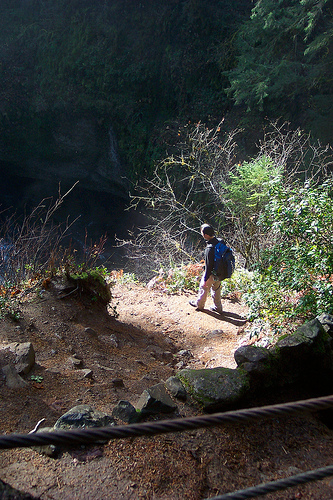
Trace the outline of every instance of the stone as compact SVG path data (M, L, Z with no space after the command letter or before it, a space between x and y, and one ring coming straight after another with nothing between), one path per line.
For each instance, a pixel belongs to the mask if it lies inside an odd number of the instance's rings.
M276 384L276 369L273 356L271 354L268 349L251 345L249 346L242 346L235 351L234 356L237 365L248 373L250 377L251 388L254 389L264 387L270 387Z
M186 390L184 386L181 381L177 377L173 376L171 377L170 377L166 380L165 385L167 389L171 394L173 396L178 399L182 400L186 400L187 396Z
M56 456L60 451L60 448L53 444L46 444L48 445L33 446L32 449L38 453L42 455L48 456L52 458ZM54 429L51 427L42 427L44 428L40 428L35 432L39 433L48 432L52 432Z
M326 332L332 337L333 337L333 316L327 313L322 313L316 318L321 324Z
M115 418L127 423L133 423L137 421L138 419L138 414L135 408L129 401L122 400L117 403L117 405L113 408L112 412L112 416Z
M113 417L104 413L94 409L88 405L79 405L74 407L67 412L58 419L54 425L54 429L75 429L73 428L99 427L112 426L116 424Z
M184 369L176 374L186 388L187 392L202 406L205 411L224 410L236 406L246 399L250 387L249 376L247 372L239 368L233 369L221 367L195 370L193 369Z
M8 348L14 353L16 358L15 363L16 370L20 374L28 374L34 366L35 362L35 352L33 346L31 342L26 342L24 343L16 343L8 344Z
M333 368L333 360L332 339L317 318L306 323L300 327L291 335L286 336L278 341L272 351L275 360L274 362L278 372L278 380L280 386L298 382L307 382L312 384L323 383L327 383L331 375Z
M125 386L123 380L119 378L115 378L114 380L113 378L111 382L114 388L124 388Z
M143 391L135 408L143 414L169 413L174 412L177 408L177 406L168 394L165 387L164 383L159 383Z
M91 369L85 368L87 369L76 369L75 371L71 372L71 377L75 377L79 380L86 379L92 379L93 377L93 372Z
M11 365L7 365L2 368L2 371L5 377L5 383L8 388L13 389L17 389L26 387L28 384L17 372L15 368Z
M82 366L83 363L82 360L74 356L70 356L67 361L68 365L73 366L71 367L77 368L81 366Z
M96 337L97 338L98 336L96 331L90 327L87 327L84 329L85 333L86 333L92 337Z

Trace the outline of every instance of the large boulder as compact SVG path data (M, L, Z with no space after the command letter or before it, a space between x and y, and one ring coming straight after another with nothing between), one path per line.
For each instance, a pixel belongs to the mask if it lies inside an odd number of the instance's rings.
M191 369L184 369L178 372L177 376L186 388L188 393L202 406L205 411L209 411L224 410L239 404L245 399L250 387L249 375L244 369L232 369L221 367L216 368L195 370Z
M318 319L313 319L297 329L294 334L286 336L278 341L272 352L276 360L280 385L301 381L316 382L321 379L324 380L327 375L333 370L333 362L332 339L325 330L323 326Z

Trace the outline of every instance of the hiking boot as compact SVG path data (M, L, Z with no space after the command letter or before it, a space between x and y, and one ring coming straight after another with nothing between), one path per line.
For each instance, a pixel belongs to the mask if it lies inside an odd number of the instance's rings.
M213 307L210 307L210 311L217 313L221 315L223 315L223 311L221 307L221 309L219 309L215 306L211 306Z
M201 311L204 309L198 307L197 303L198 302L194 300L190 300L189 303L192 306L196 308L196 310Z

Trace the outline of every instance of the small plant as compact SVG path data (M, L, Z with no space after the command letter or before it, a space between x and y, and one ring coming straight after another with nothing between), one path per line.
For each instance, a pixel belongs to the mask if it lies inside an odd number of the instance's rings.
M174 266L170 268L167 276L165 280L165 284L166 290L170 293L178 293L187 290L197 291L200 279L203 269L203 263L199 263L193 264L191 263L186 265L182 264L182 265L178 267Z
M134 273L130 273L124 272L122 268L121 270L116 270L110 271L112 272L108 274L108 281L123 284L130 283L139 284L139 280L138 279L135 275Z
M246 269L242 267L236 267L236 268L231 278L221 281L221 295L225 297L240 299L244 294L250 293L254 290L255 284L254 272L251 272Z

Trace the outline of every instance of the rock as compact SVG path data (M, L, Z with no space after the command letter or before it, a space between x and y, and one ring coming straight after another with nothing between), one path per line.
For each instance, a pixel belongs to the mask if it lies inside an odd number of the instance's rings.
M207 338L209 339L213 339L223 335L223 330L213 330L207 334Z
M35 363L35 352L33 346L31 342L26 342L24 343L14 343L8 344L7 348L9 348L11 352L15 353L15 363L16 371L20 374L26 374L30 372L33 367Z
M77 369L75 370L76 371L70 372L72 378L73 376L75 377L79 380L86 379L92 379L93 377L93 372L91 369L85 368L87 369Z
M167 363L171 363L174 359L173 353L169 351L163 351L162 356L162 360L166 362Z
M94 409L88 405L79 405L74 407L59 418L55 424L53 429L72 429L76 428L97 427L114 426L115 422L113 417L104 413Z
M242 346L235 351L234 356L237 366L242 368L249 374L252 388L256 386L263 387L270 387L276 383L276 376L275 365L273 361L273 357L267 348L252 346Z
M275 347L272 351L275 357L277 366L280 385L306 380L313 383L321 378L324 382L327 377L327 373L333 371L333 362L332 339L325 331L318 319L314 319L306 323L297 329L294 334L284 337L277 342Z
M165 385L167 389L171 394L173 396L181 400L186 400L187 395L185 387L179 379L179 378L173 376L171 377L170 377L166 380Z
M187 350L181 350L177 352L176 356L184 359L188 360L193 357L191 351Z
M175 369L179 371L180 370L184 368L187 364L185 361L182 360L180 361L177 363L176 363L174 367L175 367Z
M327 313L323 313L316 318L321 324L326 332L332 337L333 337L333 316Z
M7 365L2 368L3 375L4 374L5 375L6 385L8 388L13 389L17 389L22 388L27 386L28 384L17 372L15 368L11 365Z
M125 387L124 384L123 380L119 378L115 378L117 379L113 379L111 382L114 388L123 388Z
M122 400L118 402L116 408L115 406L112 412L113 417L127 423L132 423L137 421L138 419L138 414L135 408L130 402L123 400Z
M33 446L32 449L39 453L43 455L48 456L52 458L56 456L59 453L60 449L56 445L52 444L47 444L49 445ZM42 427L44 428L40 428L35 432L39 433L42 432L52 432L54 429L51 427Z
M67 363L69 365L75 368L82 366L82 360L76 357L76 356L72 356L68 358Z
M168 363L172 362L174 358L173 353L169 351L165 351L160 347L156 345L150 345L144 350L149 351L149 352L151 356L160 361L164 361Z
M117 348L119 347L119 343L117 338L115 335L111 334L109 335L104 335L100 337L101 340L107 343L112 346L112 347Z
M84 330L87 334L93 337L98 337L97 332L93 329L89 327L86 327Z
M191 369L185 369L180 371L177 375L186 388L188 393L207 411L223 410L238 405L241 401L245 399L250 386L248 373L244 370L238 368L236 369L219 367L215 368L195 370Z
M136 406L137 410L144 414L169 413L175 411L178 407L167 393L165 387L163 383L158 384L153 386L148 389L143 391Z

